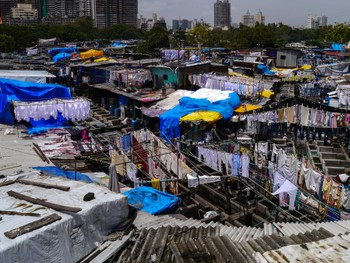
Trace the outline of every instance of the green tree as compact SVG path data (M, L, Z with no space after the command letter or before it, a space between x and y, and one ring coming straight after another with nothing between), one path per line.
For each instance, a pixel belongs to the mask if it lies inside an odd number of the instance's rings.
M15 41L13 37L8 35L2 34L0 34L0 52L9 52L14 51Z
M159 51L161 48L165 48L169 47L169 35L167 30L161 27L155 27L153 28L147 32L145 37L145 41L141 43L138 47L138 52L150 54L159 54Z
M330 28L326 34L326 40L328 41L340 43L344 43L350 41L350 25L345 23L340 23Z

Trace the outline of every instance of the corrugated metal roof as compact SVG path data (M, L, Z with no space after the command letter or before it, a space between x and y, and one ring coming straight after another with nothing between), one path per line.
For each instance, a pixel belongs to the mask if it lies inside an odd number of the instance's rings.
M337 221L335 222L331 222L309 223L276 223L272 224L284 235L289 236L293 234L305 233L307 231L317 230L321 228L323 228L328 231L334 235L345 234L343 233L350 232L350 221Z
M311 242L331 237L333 235L322 229L318 231L316 230L295 236L287 237L282 237L275 233L270 236L264 236L246 241L235 241L226 234L220 235L218 225L213 223L213 226L188 228L188 227L171 226L147 229L143 229L136 234L132 240L124 249L119 257L117 262L213 262L256 262L254 256L257 251L263 260L265 251L275 250L285 246L300 244L307 242ZM244 227L234 239L238 240L252 232L249 227Z
M329 238L315 242L310 242L310 243L286 246L278 249L262 253L257 253L255 257L256 262L260 263L271 262L291 262L289 263L298 262L338 262L336 263L345 262L350 262L350 256L348 248L350 247L350 235L343 235Z
M171 226L186 227L190 228L193 227L197 228L202 227L206 228L211 227L217 228L221 236L226 235L234 241L240 242L244 240L255 239L262 236L267 235L272 235L273 233L277 233L277 229L271 224L264 224L264 228L248 227L247 226L241 227L234 227L225 225L218 222L211 221L210 223L204 223L198 220L190 218L186 220L177 219L168 215L160 216L154 216L143 211L139 211L134 223L137 229L157 229L161 227Z

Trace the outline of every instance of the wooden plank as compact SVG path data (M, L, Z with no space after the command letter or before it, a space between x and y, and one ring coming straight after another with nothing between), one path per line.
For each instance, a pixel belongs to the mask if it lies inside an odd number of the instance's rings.
M17 181L15 180L11 180L7 181L0 183L0 187L10 185L15 183Z
M0 172L1 171L17 168L22 166L23 165L14 164L12 165L4 166L0 168Z
M16 192L14 191L8 191L7 194L13 197L30 202L31 203L40 205L45 206L49 208L51 208L57 211L68 212L72 212L76 213L82 210L81 208L75 207L71 207L60 205L45 201L35 198L30 197Z
M40 228L47 225L52 223L61 219L61 218L62 217L57 214L53 214L48 216L30 223L14 229L4 233L5 236L11 239L13 239L19 236L32 231Z
M49 165L50 161L46 156L37 143L33 143L34 147L39 151L39 156L43 158L44 160L45 161L46 161Z
M45 188L52 189L56 189L64 191L69 191L70 189L70 187L66 186L55 185L44 183L38 182L22 179L18 179L16 182L27 185L31 185Z
M40 217L40 214L36 213L19 212L15 211L6 211L0 210L0 215L14 215L27 216L31 216Z
M33 149L36 153L41 159L43 162L46 162L45 158L41 155L40 151L35 147L33 147Z

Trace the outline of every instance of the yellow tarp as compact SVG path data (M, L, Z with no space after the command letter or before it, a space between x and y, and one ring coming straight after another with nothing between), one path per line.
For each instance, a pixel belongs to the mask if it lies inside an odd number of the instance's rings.
M88 59L94 57L100 57L104 56L104 52L101 50L96 50L92 49L90 50L89 50L85 52L80 53L80 55L83 60Z
M235 109L234 112L239 113L243 113L251 111L262 108L262 106L254 105L246 104L242 104L242 105Z
M197 111L190 114L186 115L181 118L180 119L180 123L184 121L199 121L201 120L205 122L209 122L212 123L217 121L222 118L221 114L217 113L219 112L209 111Z
M268 90L264 90L261 94L264 98L270 98L273 94L274 96L274 92Z
M300 69L307 70L313 69L312 68L312 66L310 65L304 65L300 67Z
M103 57L101 58L96 59L92 62L94 63L96 63L108 61L114 61L114 60L110 58ZM93 63L90 61L88 60L83 63L85 64Z

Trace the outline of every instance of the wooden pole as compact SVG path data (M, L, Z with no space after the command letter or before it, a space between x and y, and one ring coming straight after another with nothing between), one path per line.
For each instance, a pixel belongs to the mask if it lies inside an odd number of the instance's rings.
M45 206L49 208L51 208L57 211L66 212L71 212L76 213L82 210L81 208L75 207L70 207L56 204L45 201L35 198L30 197L16 192L14 191L11 191L7 192L8 195L19 199L27 201L31 203L40 205Z
M55 185L49 184L38 182L21 179L17 179L19 180L16 180L16 184L17 183L28 185L31 185L40 187L50 189L56 189L64 191L69 191L70 189L70 187L66 186Z
M28 213L13 211L6 211L0 210L0 215L13 215L28 216L40 217L40 214L36 213Z
M62 217L57 214L53 214L48 216L30 223L14 229L4 233L5 236L11 239L13 239L19 236L32 231L40 228L47 225L52 223L61 219L61 218Z

